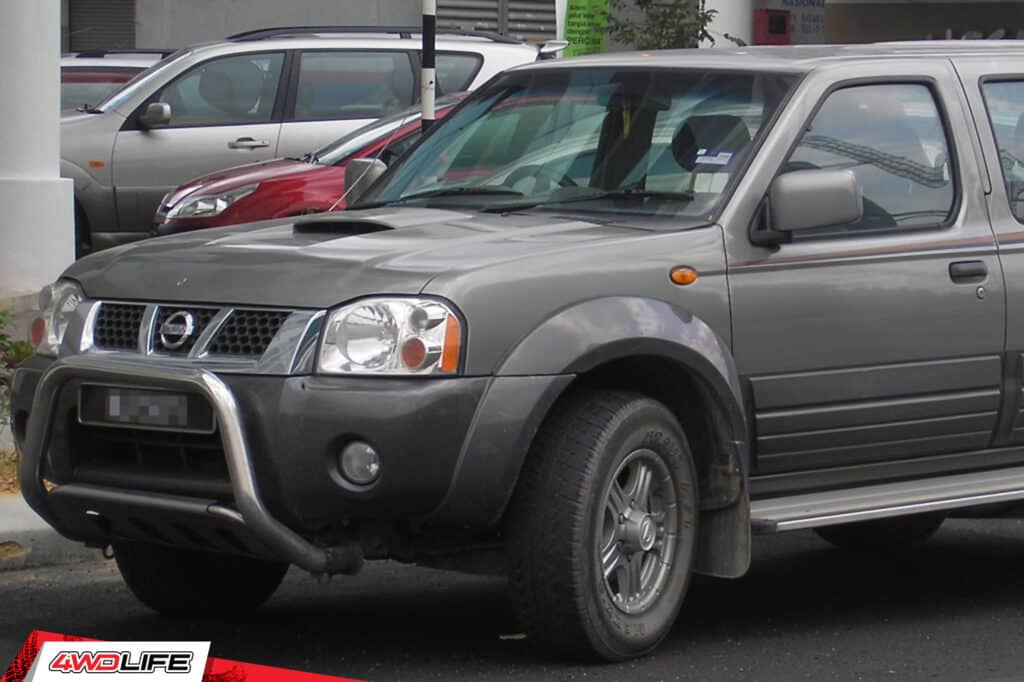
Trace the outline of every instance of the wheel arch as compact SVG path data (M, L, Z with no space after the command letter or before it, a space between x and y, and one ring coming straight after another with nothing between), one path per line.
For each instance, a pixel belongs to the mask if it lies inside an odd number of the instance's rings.
M747 426L738 377L728 347L703 319L660 300L628 297L609 297L582 302L556 313L522 339L504 359L476 413L452 486L434 518L451 520L504 514L535 437L560 400L587 388L614 388L643 394L663 402L678 418L692 445L700 478L702 521L695 571L721 577L738 577L748 570L750 553L750 526L747 490L748 452Z

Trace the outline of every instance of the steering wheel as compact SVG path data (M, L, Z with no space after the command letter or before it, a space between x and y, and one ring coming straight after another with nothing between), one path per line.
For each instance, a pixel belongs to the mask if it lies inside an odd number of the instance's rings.
M502 184L506 186L513 187L524 179L532 178L536 180L537 185L533 191L546 191L556 184L560 187L575 187L579 185L566 174L559 177L539 163L518 168L506 177ZM543 187L539 187L542 181L545 183Z

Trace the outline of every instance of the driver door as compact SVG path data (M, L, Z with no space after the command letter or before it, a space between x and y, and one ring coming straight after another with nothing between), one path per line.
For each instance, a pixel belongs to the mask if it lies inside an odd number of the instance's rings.
M119 222L123 231L148 232L162 196L187 180L235 165L270 159L276 156L280 127L281 76L285 60L285 52L262 52L211 59L187 71L162 88L128 119L116 138L113 154L113 174ZM137 116L151 102L167 102L172 110L169 126L146 130L139 126Z
M843 476L873 476L861 465L894 464L925 456L982 450L991 446L1000 410L1005 322L1005 293L993 235L984 208L984 189L958 82L949 65L885 64L867 83L862 68L849 81L812 83L804 86L814 110L801 112L803 124L790 120L787 129L799 131L793 145L776 144L775 174L818 168L852 169L864 194L864 217L852 224L797 233L777 248L755 246L744 229L731 234L728 247L736 361L753 407L757 474L781 474L830 469ZM774 476L771 485L785 487L786 476Z

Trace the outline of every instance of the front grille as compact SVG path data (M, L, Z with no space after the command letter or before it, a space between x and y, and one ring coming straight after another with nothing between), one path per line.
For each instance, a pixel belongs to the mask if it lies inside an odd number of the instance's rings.
M195 434L155 430L82 425L72 415L69 421L67 447L68 462L73 481L156 492L213 498L222 501L231 501L230 479L225 456L219 434Z
M243 355L248 356L262 356L290 313L281 311L235 310L221 327L209 348L211 354Z
M139 342L139 332L145 310L145 305L103 303L97 315L93 331L93 340L95 345L100 348L118 350L132 350L137 349Z
M180 355L187 355L194 347L200 336L218 312L216 308L159 306L153 327L151 343L154 350L158 352ZM182 319L187 315L194 321L194 328L181 345L176 347L169 346L165 341L169 341L175 337L163 334L163 327L173 316Z
M258 359L264 355L292 311L252 309L210 306L144 304L101 302L93 324L92 334L94 347L106 350L137 351L139 347L139 336L148 337L148 352L166 356L187 357L195 353L200 357L206 354L222 356L235 356L249 360ZM196 346L215 319L218 326L200 348ZM149 328L141 329L145 321Z

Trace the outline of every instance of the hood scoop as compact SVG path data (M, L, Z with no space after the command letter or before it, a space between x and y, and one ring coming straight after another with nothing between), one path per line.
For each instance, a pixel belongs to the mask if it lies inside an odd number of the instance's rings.
M392 230L391 226L379 222L362 220L342 219L314 219L295 222L293 229L294 234L299 235L355 236Z

